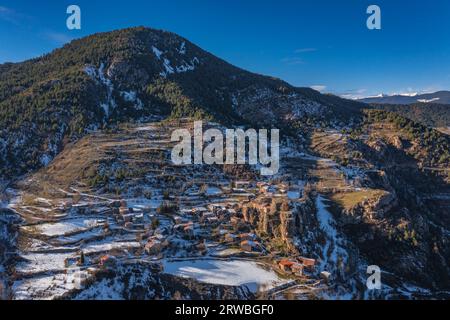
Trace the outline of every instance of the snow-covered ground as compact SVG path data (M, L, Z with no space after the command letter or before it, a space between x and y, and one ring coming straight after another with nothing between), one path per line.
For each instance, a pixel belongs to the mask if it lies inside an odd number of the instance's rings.
M164 200L158 199L153 199L151 200L143 198L133 198L135 199L130 199L127 201L128 207L135 209L146 209L148 208L155 209L159 207L163 201Z
M216 187L208 187L206 191L206 195L218 195L222 194L222 193L221 189L220 189Z
M253 261L235 260L230 260L226 261L220 260L188 260L186 261L164 262L164 272L175 275L188 278L192 278L205 283L235 286L245 286L253 292L264 291L283 284L289 281L279 277L273 270L264 268L261 264Z
M323 247L323 259L321 263L321 270L327 269L331 270L337 267L339 257L341 258L344 265L348 258L347 253L343 245L343 240L336 229L336 224L332 215L328 210L323 197L319 195L316 200L317 214L317 218L320 224L321 229L325 232L326 236L326 243Z
M28 274L32 273L53 272L65 271L65 259L74 257L74 253L28 253L21 256L24 260L16 265L16 271L20 273Z
M140 243L136 242L115 242L109 243L105 241L102 242L93 244L86 245L83 249L83 252L87 254L107 252L114 250L123 249L121 250L128 249L140 248Z
M125 287L124 283L116 281L108 281L108 279L103 279L100 281L95 283L95 284L84 290L74 299L79 300L93 300L93 296L95 300L124 300L122 293Z
M85 231L91 228L99 226L99 221L95 219L84 219L80 218L56 223L41 224L37 226L32 226L22 227L26 231L30 231L51 237L56 236L60 236L73 233Z
M15 282L13 288L14 294L14 298L18 300L40 299L49 300L60 297L69 291L78 288L78 284L77 279L81 278L83 274L87 274L82 271L78 271L72 274L70 273L61 273L49 275L43 275L29 279L25 279Z
M301 196L300 191L289 191L288 190L287 195L290 200L296 200L300 198Z

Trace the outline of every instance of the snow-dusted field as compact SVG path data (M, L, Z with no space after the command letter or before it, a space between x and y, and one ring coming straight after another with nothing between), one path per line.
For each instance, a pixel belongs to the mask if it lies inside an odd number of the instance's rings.
M28 254L23 254L22 257L25 261L21 262L16 265L16 271L20 273L29 274L35 273L50 272L52 271L57 272L65 270L65 259L74 257L74 253L30 253Z
M78 271L69 274L68 272L49 275L42 275L28 279L25 279L15 282L13 287L14 293L14 298L17 300L27 300L34 299L49 300L60 297L71 290L79 288L78 285L77 279L81 278L83 273L87 277L86 272Z
M62 221L64 222L42 224L37 226L29 227L23 227L24 230L29 231L34 231L41 234L48 236L58 236L67 234L72 233L85 231L91 228L95 227L99 225L97 219L72 219L74 220Z
M145 209L149 208L154 209L158 208L161 204L163 202L162 199L156 199L150 200L143 198L136 198L132 199L128 199L127 201L128 207L130 207L134 209Z
M129 249L140 248L141 245L137 242L114 242L110 243L106 242L103 242L99 243L86 245L83 249L83 252L87 254L107 252L113 250L124 250Z
M202 282L213 284L236 286L246 286L253 292L264 291L285 283L288 281L279 277L273 270L265 269L261 264L252 261L234 260L225 261L219 260L187 260L189 261L164 262L164 272L175 275L188 278L192 278Z
M221 189L220 189L216 187L208 187L206 191L206 195L218 195L222 194L222 193Z

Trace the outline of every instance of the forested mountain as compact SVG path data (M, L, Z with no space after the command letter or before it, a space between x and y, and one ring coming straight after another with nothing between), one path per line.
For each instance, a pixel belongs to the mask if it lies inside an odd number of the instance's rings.
M0 65L0 166L3 174L16 175L47 164L61 149L66 142L80 137L88 130L110 125L114 123L158 115L175 117L190 116L216 119L222 122L250 122L258 126L263 124L283 126L300 119L339 124L353 117L358 117L363 104L329 95L323 95L311 89L296 88L281 80L248 72L231 65L201 49L184 38L168 32L139 27L93 35L73 42L44 56L21 63Z
M372 104L371 106L376 109L391 111L417 122L421 123L429 127L450 127L450 104L424 103L415 103L410 105L396 104Z

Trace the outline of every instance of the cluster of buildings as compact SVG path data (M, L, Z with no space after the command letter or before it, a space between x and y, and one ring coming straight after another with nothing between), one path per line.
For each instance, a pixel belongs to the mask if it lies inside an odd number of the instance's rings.
M260 194L272 197L283 197L285 196L291 200L298 200L303 197L304 182L299 180L297 184L292 184L284 183L272 184L265 182L258 182L257 185Z
M307 269L311 271L315 268L316 263L315 259L313 259L302 257L296 257L298 258L290 259L283 259L279 260L277 264L280 270L284 272L285 273L292 274L298 276L303 276L303 273L305 269Z
M240 245L239 246L242 251L249 252L261 252L265 251L265 249L261 243L259 241L258 237L253 233L244 233L238 234L230 233L226 233L224 239L225 243L236 245Z
M248 215L244 209L246 203L254 202L244 196L246 195L258 196L259 205L269 211L272 198L281 197L296 200L303 196L303 185L295 185L284 183L273 184L261 182L235 181L232 186L207 187L201 192L201 188L193 187L185 191L185 197L178 201L184 202L182 210L178 208L172 213L163 216L158 214L151 209L133 208L129 206L125 200L113 201L110 206L117 223L128 231L141 234L140 241L143 245L143 251L150 256L157 256L164 252L172 253L183 256L182 249L190 248L185 256L196 256L207 252L206 241L211 244L228 247L245 254L260 255L268 252L257 235L252 231ZM276 267L284 273L298 276L302 276L305 269L314 269L315 260L301 257L287 259L275 260ZM150 219L167 219L163 227Z
M142 226L144 222L144 213L142 209L136 209L128 206L127 201L123 200L118 200L112 202L110 206L112 210L113 216L115 217L116 221L119 225L123 225L127 229L132 229L136 227Z

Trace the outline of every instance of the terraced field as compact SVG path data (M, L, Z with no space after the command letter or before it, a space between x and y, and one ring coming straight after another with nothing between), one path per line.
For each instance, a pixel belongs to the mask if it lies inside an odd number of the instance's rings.
M172 147L169 134L181 124L165 122L122 128L110 133L93 133L67 148L48 166L15 186L19 191L11 201L9 207L19 214L24 221L19 231L19 262L15 267L15 280L12 288L16 299L50 299L59 298L78 288L103 267L105 257L112 256L122 262L137 260L156 264L168 259L201 258L205 256L222 257L228 246L222 243L221 237L227 232L233 232L233 227L229 221L217 220L216 214L211 214L210 222L200 219L203 211L228 213L260 194L255 184L239 187L241 174L229 173L221 167L172 166L168 158ZM149 254L144 250L149 236L164 243L164 250ZM173 231L182 224L191 226L194 234L190 236ZM177 212L162 212L161 208L168 203L177 208ZM120 202L126 202L127 215L118 215ZM243 255L240 249L234 251L233 255ZM258 255L245 253L251 260ZM288 193L278 195L288 199ZM244 174L255 174L250 170ZM103 176L111 177L104 181Z

